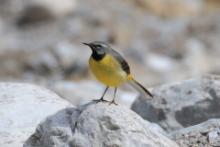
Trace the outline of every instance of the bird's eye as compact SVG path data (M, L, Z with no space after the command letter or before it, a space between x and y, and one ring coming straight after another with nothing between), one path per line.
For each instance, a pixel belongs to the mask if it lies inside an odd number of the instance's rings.
M96 45L96 48L101 48L103 46L99 45Z

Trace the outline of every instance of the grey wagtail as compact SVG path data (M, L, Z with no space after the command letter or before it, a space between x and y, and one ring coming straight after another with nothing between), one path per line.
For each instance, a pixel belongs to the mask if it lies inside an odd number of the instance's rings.
M130 68L126 60L117 52L111 48L111 46L103 42L97 41L93 41L95 42L87 43L83 43L91 48L92 52L91 56L89 60L89 66L91 70L97 79L101 82L106 85L106 87L100 99L96 100L94 100L98 102L105 101L104 96L107 91L109 87L114 87L114 94L113 99L110 103L110 104L114 103L115 105L115 96L117 91L117 87L126 82L130 83L133 87L146 96L146 95L151 97L152 98L153 96L147 89L134 79L130 72Z

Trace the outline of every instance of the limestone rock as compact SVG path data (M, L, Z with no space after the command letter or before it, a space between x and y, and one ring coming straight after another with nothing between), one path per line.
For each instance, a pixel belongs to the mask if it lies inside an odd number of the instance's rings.
M182 147L196 147L200 146L209 147L216 146L214 147L220 146L220 119L212 119L197 125L193 126L176 131L170 134L171 138L175 140Z
M52 92L40 87L28 84L8 83L0 83L0 121L1 119L0 128L0 146L5 147L18 147L22 146L23 142L31 135L39 122L47 116L52 114L61 109L66 107L70 105L70 104Z
M145 119L158 123L164 128L168 131L176 130L185 127L198 124L211 118L218 118L220 115L219 107L220 109L220 76L215 76L209 75L200 78L192 79L176 83L155 87L152 92L155 97L155 99L151 101L148 101L141 97L138 98L133 104L131 108Z
M66 146L89 147L113 146L122 147L128 147L126 146L135 147L139 146L154 147L177 147L178 145L163 135L158 127L144 120L133 112L125 107L118 105L110 105L106 103L97 103L91 102L91 103L81 106L77 108L71 108L65 109L60 111L54 115L49 117L37 127L36 132L25 142L24 147L43 147L41 146L52 147L57 146L62 147Z

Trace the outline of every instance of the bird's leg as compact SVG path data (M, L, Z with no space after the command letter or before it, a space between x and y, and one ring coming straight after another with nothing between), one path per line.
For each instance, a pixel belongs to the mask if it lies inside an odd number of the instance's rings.
M100 99L96 99L92 101L95 101L96 103L103 102L109 102L106 100L104 100L104 96L106 93L109 87L107 86L104 91Z
M115 100L117 89L117 87L115 87L114 92L113 100L109 103L110 105L113 104L117 105L117 102L116 104Z

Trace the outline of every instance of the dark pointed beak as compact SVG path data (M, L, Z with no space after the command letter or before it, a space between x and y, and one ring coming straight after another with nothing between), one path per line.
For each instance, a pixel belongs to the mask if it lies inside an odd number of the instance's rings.
M92 43L88 43L82 42L84 45L89 46L92 51L93 49L93 44Z
M91 44L90 43L86 43L82 42L84 45L91 46Z

